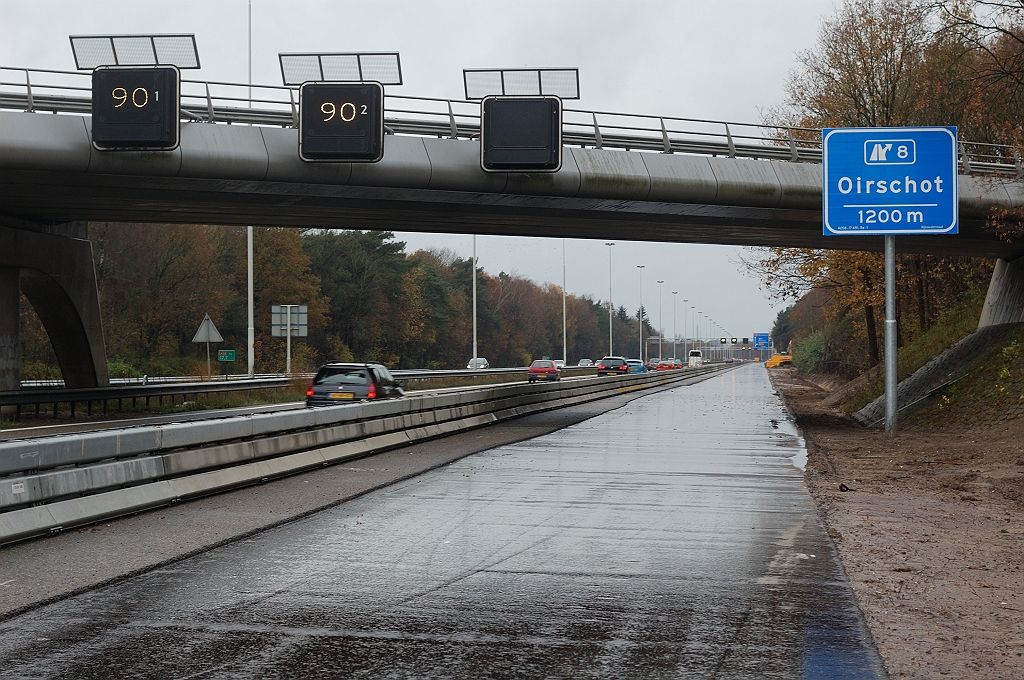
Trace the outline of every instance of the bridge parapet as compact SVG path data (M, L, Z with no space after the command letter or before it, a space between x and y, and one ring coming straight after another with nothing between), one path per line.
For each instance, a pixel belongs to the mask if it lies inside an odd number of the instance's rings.
M32 171L141 178L185 178L318 185L380 187L406 189L716 205L820 211L821 202L821 168L818 164L567 147L562 170L553 174L484 173L479 166L479 141L402 136L389 136L383 161L373 164L309 164L297 159L298 132L290 128L235 126L186 123L182 125L181 144L175 151L103 152L92 148L88 116L37 116L0 111L0 171ZM996 176L960 176L961 212L966 217L984 219L993 207L1024 207L1024 184Z
M740 122L564 108L563 139L568 146L693 154L716 157L821 163L820 130ZM298 128L298 87L191 80L181 80L182 119L210 123ZM89 114L91 110L90 72L0 67L0 109L32 112ZM385 123L393 134L456 139L480 139L479 101L385 94ZM1024 179L1024 164L1011 146L961 141L961 167L963 174L996 174L1017 179Z

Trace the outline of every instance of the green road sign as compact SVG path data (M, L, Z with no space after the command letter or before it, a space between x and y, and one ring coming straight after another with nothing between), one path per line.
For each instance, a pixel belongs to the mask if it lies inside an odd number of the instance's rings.
M236 350L231 349L229 350L218 350L217 356L218 362L234 362L235 358Z

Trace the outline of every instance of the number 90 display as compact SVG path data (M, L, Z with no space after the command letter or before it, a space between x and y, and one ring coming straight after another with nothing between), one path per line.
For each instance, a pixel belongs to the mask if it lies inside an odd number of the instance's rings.
M375 82L347 83L329 82L306 82L300 88L299 155L302 160L310 162L377 162L383 158L383 85Z
M180 75L178 69L172 66L154 67L101 67L94 70L92 76L92 134L94 147L100 150L172 150L178 147L180 135Z

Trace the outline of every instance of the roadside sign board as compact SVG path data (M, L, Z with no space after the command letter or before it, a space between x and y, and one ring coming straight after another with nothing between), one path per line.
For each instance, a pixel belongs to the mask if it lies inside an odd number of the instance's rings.
M304 162L379 162L384 156L384 88L378 82L306 82L300 87L299 126L299 156Z
M198 330L193 339L192 343L212 343L223 342L223 338L207 313Z
M558 172L562 163L562 109L561 100L555 96L523 97L488 96L481 100L481 168L487 172Z
M757 350L769 350L769 333L755 333L753 336L753 348Z
M91 118L93 146L99 150L173 150L179 146L180 116L180 72L173 66L141 67L104 67L94 69L92 76L92 91Z
M272 327L272 337L284 337L288 335L287 330L290 324L290 336L295 337L308 337L307 321L308 317L308 305L272 305L271 315Z
M958 194L957 131L955 127L899 127L895 128L827 128L822 131L823 167L823 235L957 234L958 229Z
M236 355L236 350L232 349L230 350L218 350L217 360L220 362L234 362Z

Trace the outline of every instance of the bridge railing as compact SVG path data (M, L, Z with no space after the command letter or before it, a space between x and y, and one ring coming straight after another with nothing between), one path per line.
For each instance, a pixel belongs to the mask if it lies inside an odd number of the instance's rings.
M821 163L820 130L808 128L565 108L563 123L563 140L566 145L723 157ZM292 127L298 126L298 91L297 87L183 79L181 85L182 119L210 123ZM34 112L83 114L91 111L91 76L90 72L0 67L0 108ZM480 136L479 101L385 94L385 124L388 134L474 139ZM963 174L999 174L1024 180L1024 168L1019 154L1010 146L964 141L960 145L960 167Z

